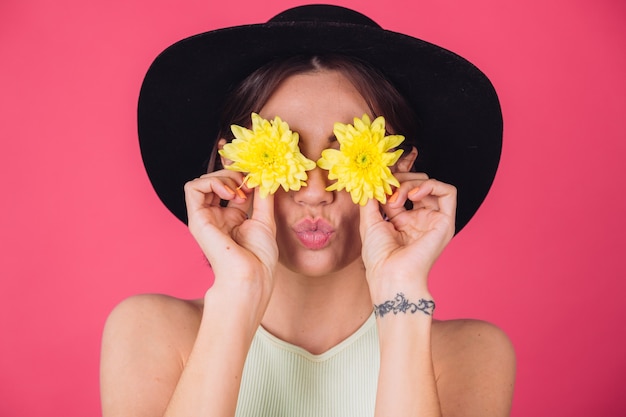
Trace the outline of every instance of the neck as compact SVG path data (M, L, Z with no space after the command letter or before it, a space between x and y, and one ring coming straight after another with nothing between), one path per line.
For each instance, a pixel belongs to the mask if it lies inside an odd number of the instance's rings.
M314 354L322 353L336 345L352 334L365 322L372 312L372 305L362 263L360 258L342 270L324 276L308 277L293 272L281 265L277 267L274 291L262 322L263 327L280 339L303 348Z

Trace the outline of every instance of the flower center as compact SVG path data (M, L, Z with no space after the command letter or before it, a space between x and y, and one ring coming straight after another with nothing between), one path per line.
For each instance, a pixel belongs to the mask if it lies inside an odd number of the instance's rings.
M355 159L356 164L358 168L365 169L367 169L372 163L373 158L370 152L365 151L361 151L363 152L358 153Z
M281 150L274 142L270 140L269 143L265 143L259 144L258 153L257 152L258 163L267 168L271 169L280 159L279 155Z

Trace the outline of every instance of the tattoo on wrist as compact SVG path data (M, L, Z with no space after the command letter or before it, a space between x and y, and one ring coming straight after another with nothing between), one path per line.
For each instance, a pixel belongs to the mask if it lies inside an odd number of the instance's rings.
M391 312L395 315L399 313L406 313L414 314L419 311L427 315L433 316L435 306L435 302L431 300L420 299L417 304L413 303L406 299L403 293L398 293L393 300L389 300L379 305L374 305L375 316L381 318Z

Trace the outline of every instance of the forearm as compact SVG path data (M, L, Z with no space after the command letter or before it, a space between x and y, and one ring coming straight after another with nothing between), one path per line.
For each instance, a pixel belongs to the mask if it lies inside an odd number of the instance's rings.
M182 417L186 416L201 417L234 416L245 360L254 335L259 325L264 308L255 297L247 297L240 294L233 295L215 288L207 292L201 325L194 345L164 416Z
M384 290L384 296L378 295L374 298L379 332L381 358L375 416L382 417L399 415L424 417L441 415L438 395L432 360L431 341L432 312L435 308L428 291L406 288L402 290Z

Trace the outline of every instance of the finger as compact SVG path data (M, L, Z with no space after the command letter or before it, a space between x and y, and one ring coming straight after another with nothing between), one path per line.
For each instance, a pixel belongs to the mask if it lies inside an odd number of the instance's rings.
M254 199L254 189L249 189L245 183L234 187L235 197L229 200L224 200L221 205L231 208L236 208L245 213L246 213L248 218L249 218L252 212L253 205Z
M433 179L429 179L421 184L418 188L415 188L410 191L407 196L412 202L421 202L424 207L442 212L444 214L454 217L456 212L457 191L454 186Z
M185 198L188 208L197 208L205 205L208 197L214 194L221 199L232 199L237 195L233 189L235 185L234 181L224 181L215 177L206 177L204 178L197 178L186 183L184 187Z
M427 195L421 198L417 199L415 197L421 188L419 186L410 190L407 194L407 198L411 203L413 210L421 209L425 209L433 211L439 211L439 201L437 197L431 195Z
M414 174L413 172L411 176L404 175L401 184L389 198L386 204L382 206L386 216L390 219L406 211L405 204L408 198L408 194L413 190L417 188L429 178L424 174ZM417 203L417 207L414 203L414 208L419 208L423 206L421 203Z
M383 221L383 218L380 211L380 206L377 200L373 199L369 199L367 203L363 206L360 206L360 231L362 239L367 230L371 227L378 222Z
M220 205L220 201L226 201L240 205L245 205L246 201L246 195L237 189L238 185L233 178L209 176L195 179L186 183L184 187L185 201L187 209L188 218L193 219L196 211L208 207Z
M242 188L242 184L245 178L242 172L238 172L224 169L204 174L195 180L218 180L222 181L226 185L228 190L232 190L235 193L242 198L247 198L240 192L238 192L238 188Z
M274 231L275 229L274 204L274 194L269 194L263 197L261 195L258 187L253 190L254 192L252 200L252 211L251 218L259 221L263 223L271 226Z

